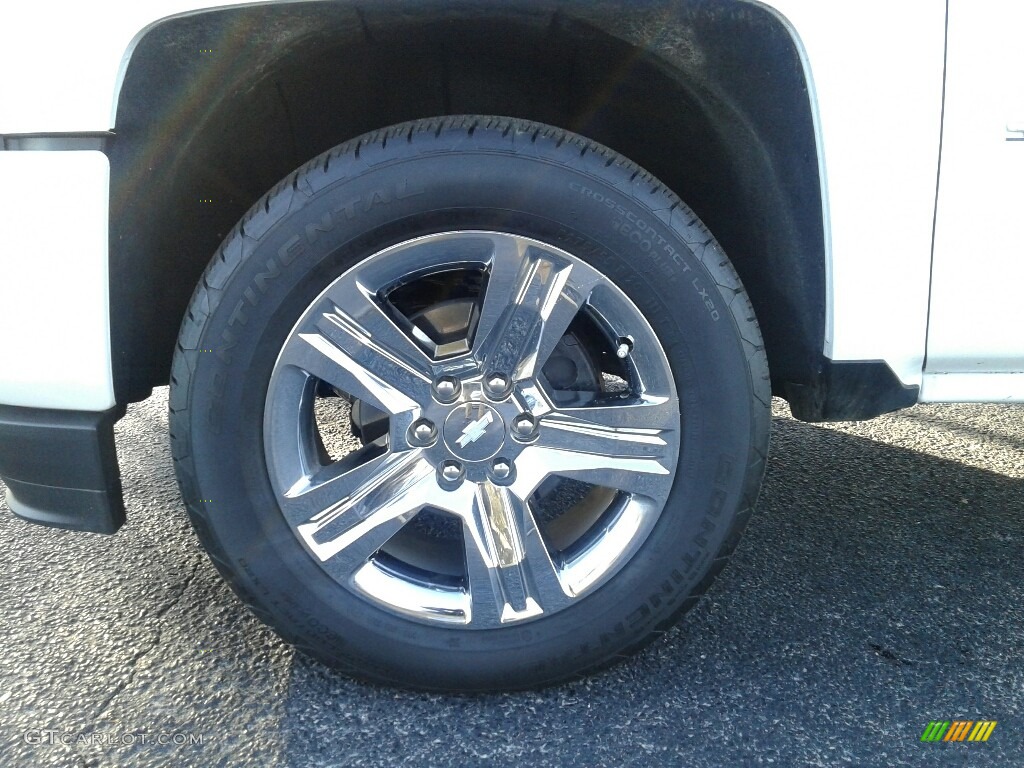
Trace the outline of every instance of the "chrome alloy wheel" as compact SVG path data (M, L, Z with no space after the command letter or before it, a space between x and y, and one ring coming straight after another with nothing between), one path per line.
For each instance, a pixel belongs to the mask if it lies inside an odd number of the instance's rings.
M287 336L273 369L264 411L263 441L271 483L283 516L310 556L339 584L382 608L420 622L486 630L546 616L568 608L615 574L641 546L659 518L671 490L679 451L680 405L664 349L634 303L595 268L563 250L529 238L495 232L459 231L420 237L380 251L334 280L307 308ZM361 445L341 457L326 445L325 436L347 418L360 423ZM326 424L318 403L331 402Z

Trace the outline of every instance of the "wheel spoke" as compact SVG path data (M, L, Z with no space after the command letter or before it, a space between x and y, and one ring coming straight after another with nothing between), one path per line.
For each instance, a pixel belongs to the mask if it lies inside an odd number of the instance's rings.
M298 368L333 385L345 393L370 402L379 410L395 415L414 409L430 395L430 360L381 312L370 328L357 324L352 315L337 307L333 307L328 311L321 313L309 329L290 338L282 351L281 362Z
M518 493L525 493L534 491L546 477L553 475L583 481L597 486L611 488L663 500L666 496L671 477L669 470L657 459L627 458L608 458L598 454L567 451L536 446L530 446L522 453L517 461L518 478L514 486Z
M316 313L304 329L290 338L282 352L282 362L298 367L355 397L368 401L379 409L394 414L412 409L429 398L431 361L385 312L368 292L353 281L355 285L347 290L335 288L321 312Z
M355 326L357 333L368 338L378 351L400 360L415 370L421 370L430 363L427 356L406 331L401 328L385 309L373 291L361 282L358 278L333 285L324 297L336 307L341 307Z
M639 420L648 408L656 411L655 416L666 416L673 409L660 406L636 405L614 406L557 410L543 417L537 445L566 452L588 454L604 459L637 458L659 460L667 455L667 443L665 438L675 425L661 423L656 427L623 426L634 413Z
M351 469L338 469L342 462L329 468L314 481L290 489L281 501L285 516L320 561L332 560L332 568L348 573L363 563L430 501L430 497L437 487L433 468L414 451L398 454L385 454Z
M595 402L595 405L560 407L550 418L569 424L594 424L609 428L625 428L671 430L678 428L680 414L678 403L669 397L646 395L624 399L608 400L605 393L593 393L588 398L587 393L573 393L582 396L580 400Z
M520 272L524 265L526 244L517 238L509 237L494 238L494 250L488 267L485 287L475 334L475 357L480 360L486 341L492 337L517 291Z
M496 625L508 623L559 610L571 600L561 583L528 504L504 487L485 482L476 487L470 514L462 513L464 525L466 561L472 609L471 622L477 625Z
M678 424L678 415L673 406L663 402L634 401L632 405L601 406L563 409L547 415L541 421L540 434L535 444L526 448L517 461L519 476L515 488L520 494L531 492L549 475L557 475L656 498L667 495L667 483L671 478L672 451L665 437L674 427L664 424L669 418ZM659 427L622 426L631 422L663 425Z
M590 294L599 277L585 273L584 267L570 263L552 253L511 240L496 247L490 268L474 345L474 355L485 371L509 374L517 381L531 378L543 365Z

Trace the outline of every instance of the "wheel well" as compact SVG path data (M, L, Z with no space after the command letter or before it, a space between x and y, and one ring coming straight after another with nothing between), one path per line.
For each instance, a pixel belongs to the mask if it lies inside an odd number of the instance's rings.
M120 403L145 397L153 386L166 383L177 330L192 291L221 240L254 202L295 167L347 138L404 120L460 113L507 115L551 123L604 143L650 170L696 211L723 245L749 291L764 336L776 394L813 385L821 371L825 314L825 244L816 141L806 81L798 50L783 23L764 7L740 0L634 5L626 0L599 4L526 2L507 5L396 3L366 8L334 3L288 3L217 10L167 19L142 36L132 54L119 95L111 163L111 316L115 389Z

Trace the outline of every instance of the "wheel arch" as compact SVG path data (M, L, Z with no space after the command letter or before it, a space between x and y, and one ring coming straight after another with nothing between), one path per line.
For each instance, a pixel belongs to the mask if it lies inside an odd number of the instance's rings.
M283 176L323 150L365 131L406 120L458 113L501 114L549 123L602 142L649 169L693 208L722 243L747 287L765 339L775 393L806 404L798 414L812 419L825 413L831 367L825 355L827 314L827 239L821 165L810 84L797 38L786 22L767 7L743 0L633 6L624 0L605 4L524 2L509 8L483 4L399 3L367 8L331 3L290 3L233 7L165 19L140 35L125 68L116 107L116 140L111 149L111 325L115 389L119 403L142 398L150 388L167 382L175 335L194 287L217 246L241 215Z

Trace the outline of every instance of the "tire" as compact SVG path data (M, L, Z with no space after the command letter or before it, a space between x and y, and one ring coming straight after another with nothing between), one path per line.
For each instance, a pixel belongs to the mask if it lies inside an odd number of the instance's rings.
M402 124L352 140L308 162L273 188L231 232L201 278L181 328L171 376L170 423L176 472L193 525L213 562L243 601L286 640L323 662L360 678L413 688L470 691L536 687L589 673L636 651L671 626L698 599L727 560L752 512L764 469L770 421L767 361L750 302L723 250L691 210L647 172L603 146L557 128L499 117L454 117Z

